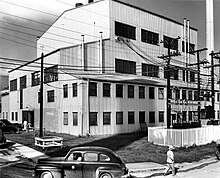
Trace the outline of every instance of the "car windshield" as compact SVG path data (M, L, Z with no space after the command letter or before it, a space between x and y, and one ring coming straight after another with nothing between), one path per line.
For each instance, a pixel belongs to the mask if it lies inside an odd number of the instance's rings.
M4 124L9 125L7 124L12 124L7 120L1 120Z

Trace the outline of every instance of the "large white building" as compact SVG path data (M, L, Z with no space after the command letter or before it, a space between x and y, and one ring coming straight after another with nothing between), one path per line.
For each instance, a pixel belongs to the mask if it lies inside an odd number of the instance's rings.
M171 57L171 67L170 71L171 83L171 117L173 122L180 122L197 121L198 97L197 74L195 66L188 68L189 64L198 62L196 56L185 51L193 52L197 47L197 29L190 27L188 22L181 23L154 13L145 10L116 0L100 0L76 7L72 9L65 11L39 39L37 43L39 57L43 51L44 57L44 99L43 126L46 130L77 135L84 135L88 133L96 135L134 132L140 130L140 123L144 123L148 126L159 126L166 125L167 101L166 102L167 69L166 60L157 56L167 55L170 41L171 56L176 50L182 55ZM11 121L22 122L27 119L34 128L39 128L40 107L39 103L40 75L40 58L34 61L21 66L9 72L10 87L9 102L10 113L9 117ZM202 93L208 93L211 87L203 81ZM201 108L209 104L208 98L201 104Z

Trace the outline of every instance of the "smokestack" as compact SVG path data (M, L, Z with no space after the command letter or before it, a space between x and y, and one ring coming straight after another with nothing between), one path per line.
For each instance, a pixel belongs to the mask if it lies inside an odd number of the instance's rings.
M213 0L206 0L206 45L208 49L207 52L206 57L209 63L211 63L211 56L209 55L213 50L214 52L214 23L213 6Z
M81 68L83 72L85 69L85 54L84 50L85 48L84 39L84 35L80 35L82 36L82 51L81 51L82 53L81 58L82 62L81 65L82 65Z
M102 33L104 32L100 32L100 45L99 52L100 66L99 64L100 68L101 73L103 73L103 44Z

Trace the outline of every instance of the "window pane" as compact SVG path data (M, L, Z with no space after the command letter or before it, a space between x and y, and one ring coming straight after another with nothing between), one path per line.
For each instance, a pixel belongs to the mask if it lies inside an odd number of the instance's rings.
M66 85L63 85L63 97L66 98L68 97L68 84L64 84Z
M77 95L77 83L73 83L72 85L73 89L73 97L76 97Z
M135 122L135 112L131 111L132 112L128 112L128 124L134 124Z
M136 74L136 62L124 60L119 59L115 59L115 72L119 73L132 74Z
M54 102L54 90L49 90L51 91L47 91L47 101L50 102Z
M123 112L116 112L116 124L123 124Z
M97 96L97 83L94 82L90 82L89 85L89 96Z
M56 65L57 66L53 66L45 69L44 72L44 83L55 82L53 81L58 81L58 66Z
M123 97L123 85L119 84L116 84L116 97Z
M89 117L89 125L92 126L97 126L97 112L90 112Z
M64 112L63 115L63 123L64 125L68 125L68 112Z
M139 98L145 98L145 87L143 86L139 86Z
M155 112L151 112L150 110L149 115L149 123L155 123Z
M139 123L145 123L145 111L140 111L139 114Z
M128 98L134 98L134 86L132 85L128 85Z
M159 111L159 122L164 122L164 111Z
M103 125L110 125L111 123L111 113L109 112L104 112L103 115Z
M84 161L90 162L91 161L98 161L98 154L96 153L85 153L84 156Z
M154 92L155 88L153 87L149 87L149 99L154 99L155 98L154 94L155 95L154 93L156 92Z
M119 36L135 40L136 38L136 27L122 23L115 21L115 35L118 36Z
M73 126L77 126L78 124L78 113L77 112L73 112Z
M103 83L103 97L110 97L110 88L111 84L105 83Z

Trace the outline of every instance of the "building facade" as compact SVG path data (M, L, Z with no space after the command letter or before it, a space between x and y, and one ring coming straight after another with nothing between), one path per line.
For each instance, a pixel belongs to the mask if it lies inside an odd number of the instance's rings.
M167 89L168 68L171 81L170 99L171 107L171 124L177 122L191 122L198 121L198 77L197 68L188 66L197 62L197 57L192 53L197 47L197 29L190 27L189 23L181 23L134 6L115 0L100 0L65 11L41 37L38 41L38 56L42 55L44 63L43 108L43 126L46 130L77 135L84 135L88 134L97 135L135 132L140 129L140 124L145 122L147 126L162 126L167 124L167 97L166 93ZM39 128L40 107L39 103L40 81L40 67L41 57L9 72L10 91L9 96L10 120L15 121L15 113L17 113L18 122L28 121L34 128ZM205 80L201 88L202 94L210 92L210 86ZM210 104L209 96L201 102L201 109ZM168 52L171 57L169 67L166 56Z

